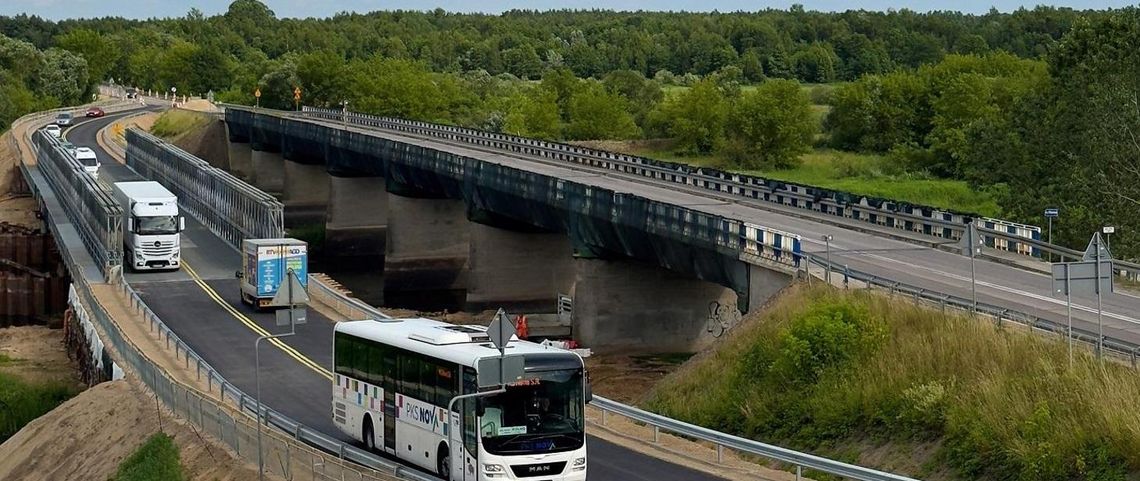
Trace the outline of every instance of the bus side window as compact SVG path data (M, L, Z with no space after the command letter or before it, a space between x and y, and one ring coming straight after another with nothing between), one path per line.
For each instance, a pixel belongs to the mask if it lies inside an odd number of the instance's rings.
M385 390L395 392L396 390L396 380L398 377L396 356L394 350L385 348L382 360L383 386Z

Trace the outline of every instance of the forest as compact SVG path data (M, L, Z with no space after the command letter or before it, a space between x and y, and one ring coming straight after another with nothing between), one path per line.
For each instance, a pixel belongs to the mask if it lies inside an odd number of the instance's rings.
M572 11L510 11L499 15L401 11L337 14L321 19L281 18L258 0L236 0L223 15L206 16L194 8L181 18L138 20L109 18L50 21L28 16L0 17L0 128L20 113L75 102L103 82L213 96L219 101L293 109L292 89L300 87L304 105L339 107L346 101L352 110L460 125L553 140L593 141L638 154L752 172L789 180L1040 224L1044 207L1061 207L1063 217L1055 225L1054 238L1078 248L1099 225L1115 224L1114 251L1123 258L1140 255L1140 145L1134 139L1140 120L1140 17L1135 9L1088 11L1046 7L972 15L950 12L877 11L815 12L802 9L723 13Z

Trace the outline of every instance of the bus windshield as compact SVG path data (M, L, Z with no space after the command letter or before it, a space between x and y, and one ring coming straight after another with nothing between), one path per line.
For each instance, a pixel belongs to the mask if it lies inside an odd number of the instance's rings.
M499 455L566 451L580 448L584 441L584 423L583 374L581 368L549 371L527 372L527 378L508 387L506 392L483 399L479 433L488 452Z

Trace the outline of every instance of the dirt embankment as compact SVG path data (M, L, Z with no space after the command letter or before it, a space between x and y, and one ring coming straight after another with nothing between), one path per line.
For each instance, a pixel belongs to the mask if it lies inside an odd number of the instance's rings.
M64 347L62 330L49 328L42 326L19 326L0 329L0 356L8 359L0 365L0 371L14 375L28 382L46 382L57 381L79 384L79 379Z
M219 120L210 119L206 124L189 131L175 139L173 143L184 150L206 161L213 167L225 169L229 167L228 152L228 139L224 123Z
M257 480L256 468L236 461L225 449L199 435L188 426L174 421L167 412L158 410L154 399L128 381L120 380L100 384L91 388L29 424L12 438L0 446L0 480L109 480L123 460L132 453L152 434L161 429L173 437L180 450L181 462L187 479L230 480Z
M0 222L6 222L30 228L40 227L40 222L35 216L35 200L29 195L15 194L18 178L22 175L19 170L19 155L10 143L10 136L14 134L10 131L0 136Z

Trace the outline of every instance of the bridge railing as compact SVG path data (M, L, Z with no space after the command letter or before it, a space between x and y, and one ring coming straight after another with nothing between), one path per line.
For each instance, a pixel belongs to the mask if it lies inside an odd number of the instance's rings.
M303 106L302 113L317 118L435 138L507 152L581 164L698 188L732 196L778 204L786 208L812 210L824 214L930 236L957 239L961 237L965 224L972 221L991 230L982 236L992 248L1033 256L1041 256L1036 244L1025 241L1040 240L1041 228L931 207L837 191L755 176L599 150L583 147L467 128L327 109Z
M75 226L86 248L105 274L111 266L122 264L123 255L122 227L123 211L110 195L76 160L62 145L59 139L37 130L32 136L38 169L44 176L56 196L64 206L68 218Z
M213 167L206 162L163 140L136 128L128 128L126 132L127 145L126 154L127 165L146 178L158 181L178 196L180 206L188 211L211 231L236 248L240 248L241 240L247 238L278 238L284 236L284 220L283 205L272 196L253 187L221 169Z

